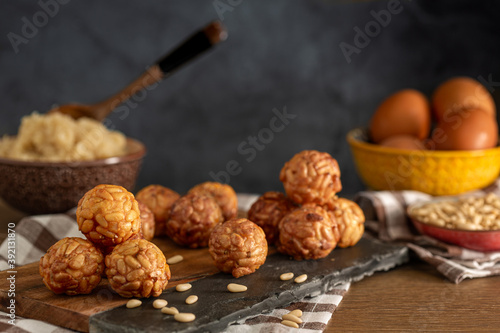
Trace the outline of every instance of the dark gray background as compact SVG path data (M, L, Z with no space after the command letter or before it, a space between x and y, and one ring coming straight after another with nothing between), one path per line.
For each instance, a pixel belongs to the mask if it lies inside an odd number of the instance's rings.
M352 194L364 188L356 173L345 135L349 129L367 124L375 107L392 92L409 87L419 89L427 95L442 81L454 75L466 75L493 81L490 87L498 104L500 73L500 3L492 1L401 1L402 11L391 18L359 53L353 53L349 63L339 47L341 42L354 44L356 26L364 30L375 19L372 13L387 9L389 1L358 2L319 0L303 0L131 1L67 1L59 5L56 13L43 22L42 6L36 1L0 1L0 134L15 134L21 118L35 110L45 112L54 104L71 102L92 103L108 97L127 84L187 36L213 19L222 19L229 32L228 40L163 82L127 112L116 112L109 117L108 125L144 142L149 150L136 186L159 183L181 192L202 181L211 180L210 172L217 173L232 159L239 163L242 171L228 180L238 192L259 192L283 189L277 177L283 163L301 150L312 149L329 152L340 162L344 194ZM273 135L250 162L251 154L238 152L238 146L249 141L248 136L264 135L277 108L280 112L286 107L288 113L296 116L283 130ZM15 50L7 35L13 33L22 36L26 19L32 23L36 18L40 28ZM217 11L216 4L229 6L225 12Z

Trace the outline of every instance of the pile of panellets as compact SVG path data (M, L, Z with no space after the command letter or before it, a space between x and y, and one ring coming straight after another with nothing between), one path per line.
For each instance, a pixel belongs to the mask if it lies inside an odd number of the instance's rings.
M283 166L280 175L286 194L278 192L266 192L253 204L248 213L248 218L264 229L268 243L276 245L278 251L291 256L296 260L309 259L317 259L325 257L337 246L346 247L355 245L363 235L365 218L363 212L357 204L349 200L337 197L337 193L342 189L340 178L340 170L337 162L329 153L312 150L306 150L297 154Z

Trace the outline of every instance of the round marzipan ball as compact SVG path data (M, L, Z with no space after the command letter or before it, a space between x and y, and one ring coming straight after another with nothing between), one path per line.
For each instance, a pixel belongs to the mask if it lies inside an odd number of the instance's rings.
M308 204L294 210L285 216L279 223L279 236L277 244L277 250L282 253L289 255L296 260L319 259L327 256L336 246L340 235L337 228L336 222L332 220L330 216L322 207Z
M279 232L278 225L282 218L296 207L289 198L287 198L282 192L269 191L260 196L251 206L248 212L248 219L261 227L265 233L268 244L274 244L278 237Z
M296 154L289 161L285 163L280 173L280 177L287 195L292 201L298 204L312 203L321 204L325 203L335 196L342 188L338 163L329 153L312 150L305 150Z
M344 248L353 246L363 237L365 217L363 211L355 202L344 198L336 198L322 207L330 214L331 219L336 221L338 227L340 239L338 241L337 246Z
M39 272L47 288L57 294L64 293L68 295L88 294L100 283L102 274L105 268L103 255L90 241L76 237L68 237L60 240L50 247L45 255L41 257L39 264Z
M80 231L105 254L110 252L114 246L123 242L131 238L141 237L141 225L140 212L137 201L135 200L134 195L121 186L101 184L90 190L80 199L76 213L77 221Z
M150 240L154 238L155 234L155 223L154 216L150 209L143 203L139 201L138 202L140 212L141 222L141 223L143 238L147 240Z
M154 216L155 224L155 236L162 236L166 235L165 226L166 228L166 222L169 218L171 209L175 201L177 201L180 197L179 193L161 185L153 184L145 187L136 193L136 199L146 205L150 209Z
M264 232L258 225L247 219L243 218L239 219L233 219L220 224L215 227L210 236L209 243L209 251L217 268L223 272L232 274L236 278L253 273L265 262L268 251L268 246Z
M216 182L204 182L193 187L188 193L194 193L199 194L212 195L217 203L220 207L224 218L224 220L229 220L237 217L238 209L238 203L237 196L233 188L229 185Z
M105 260L106 270L106 275L113 290L123 297L156 297L160 295L166 287L171 276L170 269L163 252L153 243L144 239L129 240L116 246L110 254L106 256Z
M182 246L193 248L207 247L210 234L215 226L223 221L222 211L212 196L192 193L184 196L177 200L172 208L170 218L167 222L166 227L166 233L173 241Z

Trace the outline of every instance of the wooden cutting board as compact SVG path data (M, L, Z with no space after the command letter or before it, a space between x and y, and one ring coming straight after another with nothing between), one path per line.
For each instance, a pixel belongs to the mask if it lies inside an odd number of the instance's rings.
M243 282L250 285L255 283L257 295L246 294L238 301L239 307L233 306L220 313L210 313L200 318L200 323L195 322L186 327L193 329L193 325L200 325L209 329L213 323L219 325L212 327L218 330L220 325L230 323L236 319L261 312L273 301L273 306L283 306L309 295L327 291L339 283L358 280L379 270L386 270L407 261L408 256L406 247L383 244L370 238L364 237L356 246L345 249L336 249L326 258L315 261L311 260L299 262L292 260L287 256L277 253L271 246L269 260L255 273L237 280L226 274L219 273L215 267L207 249L188 249L179 247L169 239L161 238L153 240L165 254L167 258L179 254L184 257L184 261L171 266L172 277L164 296L171 297L174 285L197 280L194 284L204 281L209 287L230 282ZM134 332L148 332L134 316L134 322L126 322L129 317L124 306L127 300L114 293L105 278L91 294L78 296L56 295L46 288L38 272L38 262L17 268L15 286L15 312L17 316L39 320L78 331L114 332L121 327ZM266 292L270 295L259 294L259 287L265 279L267 287L271 286L270 279L277 280L274 276L278 273L288 271L297 271L302 270L309 275L308 283L275 286ZM165 320L158 311L151 313L149 307L145 306L133 313L141 319L147 318L148 327L154 327L156 319L159 331L165 329ZM0 275L0 309L8 313L10 283L7 279L10 275L9 271L2 271ZM216 295L214 301L225 302ZM281 292L285 297L275 297ZM145 304L149 304L152 300L147 300ZM199 294L200 299L206 295ZM234 317L233 312L239 314ZM273 276L269 278L270 271Z

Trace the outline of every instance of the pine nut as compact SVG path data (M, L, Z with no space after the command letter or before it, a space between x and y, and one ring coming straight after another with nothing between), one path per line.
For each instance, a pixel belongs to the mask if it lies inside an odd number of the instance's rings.
M292 311L289 314L293 315L300 318L302 315L303 314L301 310L300 309L296 309Z
M231 292L242 292L247 291L247 287L243 285L232 283L231 283L227 285L227 289Z
M198 300L198 296L194 295L191 295L187 297L185 301L186 304L193 304L197 302Z
M289 313L282 316L283 321L284 320L288 320L294 322L298 324L300 324L304 321L298 317L292 314Z
M302 283L306 281L308 276L306 275L308 274L303 274L301 275L297 277L296 277L294 281L297 283Z
M496 220L500 219L500 198L491 192L490 194L480 197L464 197L453 200L441 201L426 203L414 208L409 212L411 217L429 224L453 229L472 230L492 230L496 228L485 221L489 220Z
M171 256L168 260L167 258L167 264L171 265L176 264L180 262L184 259L182 255L176 255L172 257Z
M127 302L126 307L131 309L134 308L141 306L142 303L143 302L137 299L132 299Z
M177 321L182 322L189 322L194 321L196 317L195 316L193 313L178 313L174 315L174 319Z
M181 292L186 291L192 288L192 285L188 283L184 283L186 284L180 284L176 286L176 291Z
M284 320L280 322L282 323L281 324L285 325L286 326L295 328L299 328L299 325L296 323L292 321L288 320Z
M280 280L285 281L292 279L294 277L294 273L290 272L286 273L284 273L280 275Z
M160 309L165 307L168 303L168 301L163 299L156 299L153 303L153 307L156 309Z
M161 310L162 313L170 315L174 315L179 313L178 309L174 307L163 307Z

